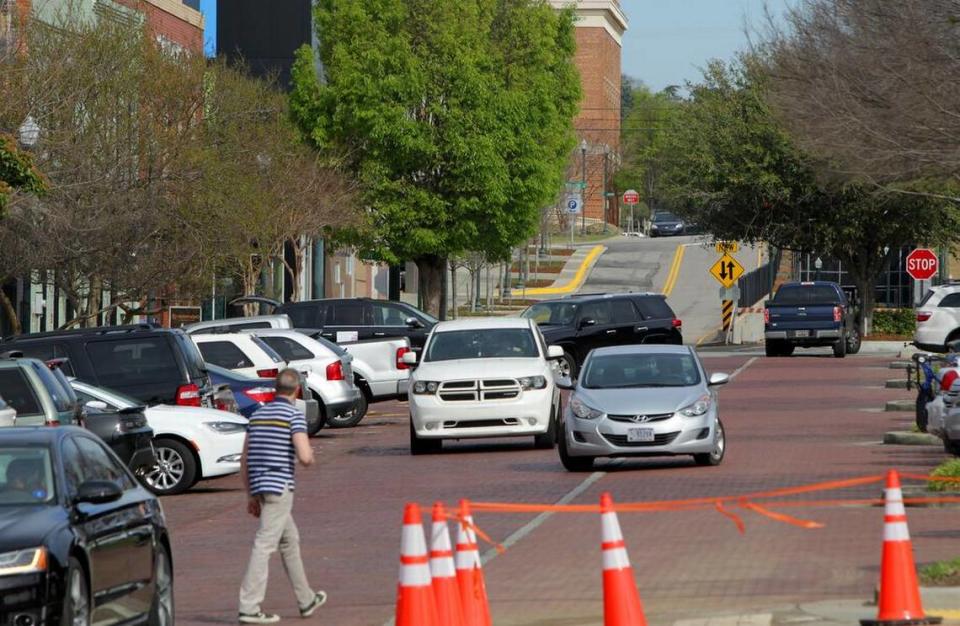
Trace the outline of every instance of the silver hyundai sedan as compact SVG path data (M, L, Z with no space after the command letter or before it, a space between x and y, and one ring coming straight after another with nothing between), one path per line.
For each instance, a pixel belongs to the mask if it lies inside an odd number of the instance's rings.
M725 453L724 431L719 415L716 386L729 382L728 374L716 373L708 378L695 351L687 346L665 345L632 345L594 349L582 365L579 381L559 385L574 389L564 411L559 433L559 454L564 467L570 471L588 471L597 457L692 455L698 465L719 465Z

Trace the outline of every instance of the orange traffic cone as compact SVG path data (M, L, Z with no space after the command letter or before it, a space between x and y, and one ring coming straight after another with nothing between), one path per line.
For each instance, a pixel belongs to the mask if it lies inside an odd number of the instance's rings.
M646 621L630 563L617 516L613 508L613 502L609 493L603 492L600 500L602 527L604 626L646 626Z
M904 626L941 623L942 618L925 615L922 605L899 477L895 470L890 470L887 475L885 496L884 537L881 567L881 576L877 618L860 620L863 626Z
M409 502L405 507L402 534L399 579L395 620L396 626L441 626L437 618L425 538L422 525L419 505Z
M460 515L462 520L459 526L456 548L456 570L465 626L488 626L492 624L479 553L473 528L464 523L473 524L473 520L466 500L460 500Z
M433 507L430 558L430 567L432 578L433 590L436 601L439 624L443 626L464 626L463 616L456 571L450 537L442 502L436 502Z

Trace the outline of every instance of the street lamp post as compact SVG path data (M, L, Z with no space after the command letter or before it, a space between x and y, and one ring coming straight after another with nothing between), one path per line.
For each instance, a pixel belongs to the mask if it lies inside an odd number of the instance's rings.
M603 232L605 235L608 231L608 212L609 206L607 192L607 171L609 151L609 147L604 143L604 151L603 158L604 156L603 169L603 191L602 195L603 205Z
M587 179L586 170L586 163L587 143L586 139L582 139L580 144L581 156L581 193L584 200L583 205L581 208L581 234L585 234L586 192Z
M815 270L816 268L815 280L819 281L821 276L820 277L821 270L823 266L823 261L818 255L814 263Z

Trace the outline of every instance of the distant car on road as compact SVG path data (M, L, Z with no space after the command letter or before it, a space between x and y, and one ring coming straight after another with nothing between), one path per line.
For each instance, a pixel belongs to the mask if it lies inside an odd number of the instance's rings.
M796 347L832 347L834 356L838 358L857 353L861 345L857 314L843 289L837 283L824 281L784 283L777 291L773 298L765 303L764 315L765 327L765 352L767 356L791 356Z
M559 361L560 373L575 379L580 367L590 350L615 345L648 344L682 344L682 324L661 294L641 293L619 293L615 294L585 294L534 304L522 312L520 316L536 321L548 344L560 346L565 353Z
M82 429L68 426L61 428L28 427L0 429L0 607L3 623L18 626L49 624L172 624L174 619L173 571L169 538L159 501L135 480L134 476L100 439Z
M948 343L960 339L960 284L946 284L932 287L924 296L917 308L916 317L917 325L913 340L914 344L922 350L934 352L946 352Z
M685 222L677 216L669 212L658 211L653 214L650 227L650 237L681 235L685 234L686 230Z
M555 445L556 427L560 409L560 396L554 380L553 360L563 355L560 347L548 346L533 320L518 318L474 318L438 323L432 331L422 354L422 360L412 374L409 396L411 455L441 451L443 439L532 436L536 447L550 449ZM417 362L417 353L409 352L403 358L411 365Z
M603 348L591 352L575 386L566 381L560 383L573 389L562 418L558 434L558 451L564 467L571 471L588 471L599 457L678 455L692 455L697 465L720 465L727 449L715 386L727 383L729 376L719 373L708 376L694 350L687 346L641 345Z

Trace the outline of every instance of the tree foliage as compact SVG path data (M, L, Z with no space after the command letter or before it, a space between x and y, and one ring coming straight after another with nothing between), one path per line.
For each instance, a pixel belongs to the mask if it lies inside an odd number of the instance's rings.
M321 42L318 52L325 71L324 82L316 76L312 50L302 49L293 70L292 110L305 132L319 148L340 151L357 177L368 212L358 240L372 257L390 262L414 260L420 269L421 296L426 309L440 314L443 273L447 258L467 250L478 250L491 259L507 258L512 247L535 232L542 207L552 202L562 185L564 167L573 143L572 121L580 97L578 77L573 62L574 47L572 12L555 10L542 0L321 0L316 7L316 23Z
M27 153L18 149L16 141L12 136L0 132L0 218L11 202L14 194L17 191L35 194L42 194L46 187L44 179L33 163L32 157Z

